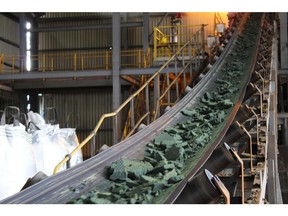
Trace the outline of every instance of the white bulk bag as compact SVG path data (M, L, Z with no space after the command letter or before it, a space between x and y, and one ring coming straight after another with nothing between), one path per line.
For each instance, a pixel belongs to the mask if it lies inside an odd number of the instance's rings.
M5 125L0 125L0 200L1 200L13 194L15 190L13 188L13 184L10 180L9 170L12 168L13 170L13 165L9 163L9 159L11 159L10 154L12 148L11 147L7 139L5 129Z
M34 113L33 111L29 111L27 114L28 118L28 121L31 122L38 127L45 126L45 121L43 117L37 113L36 112Z
M31 145L28 141L28 135L25 130L25 126L21 124L17 120L13 122L17 125L7 125L5 121L6 117L5 113L7 108L19 110L17 107L6 107L1 119L1 152L3 148L3 152L1 154L1 163L5 164L1 166L1 190L2 198L9 196L15 193L19 192L28 179L36 174L36 162L34 153Z
M69 152L65 145L55 138L55 135L59 129L59 125L53 125L47 124L44 126L42 126L41 130L38 130L32 133L32 145L36 156L37 166L37 172L41 171L47 175L52 175L55 167L59 164L58 163L62 161ZM66 164L62 164L64 165L59 169L59 171L67 169L66 168Z
M25 130L25 126L24 126L20 124L19 126L8 125L7 124L5 128L6 134L8 141L12 148L11 151L11 155L16 162L15 167L13 171L13 173L17 179L17 187L15 181L15 188L20 189L17 191L21 191L20 190L29 178L34 176L36 173L36 161L34 153L32 147L31 143L28 143L27 137L28 135L26 131Z
M60 138L70 153L79 145L79 141L76 134L76 129L72 128L62 128L60 129L59 130L59 135L58 139L60 140ZM70 165L71 167L83 161L83 158L81 149L80 149L71 157L70 161Z

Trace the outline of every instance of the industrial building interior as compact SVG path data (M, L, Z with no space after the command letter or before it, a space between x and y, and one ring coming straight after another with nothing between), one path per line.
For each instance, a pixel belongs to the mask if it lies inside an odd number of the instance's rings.
M0 12L0 107L1 113L0 138L0 204L251 204L288 204L288 91L287 12L102 12Z

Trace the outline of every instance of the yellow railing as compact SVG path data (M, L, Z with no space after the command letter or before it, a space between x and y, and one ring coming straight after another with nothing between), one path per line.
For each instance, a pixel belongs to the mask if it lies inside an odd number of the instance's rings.
M146 112L137 122L135 125L126 136L125 138L127 138L131 136L139 126L145 118L147 118L150 113L151 112Z
M167 26L155 27L154 30L154 44L153 57L153 61L158 61L156 60L162 59L166 60L179 50L188 40L189 42L194 35L195 37L195 32L198 32L200 28L201 29L207 25L176 25L172 26ZM204 30L203 32L201 31L201 34L198 41L197 42L199 46L204 46Z
M126 122L123 130L122 139L123 140L130 136L131 135L130 132L135 130L134 122L136 119L136 122L139 118L143 120L140 123L139 121L139 125L145 118L140 118L140 117L143 113L144 112L148 111L143 109L145 109L145 96L143 93L145 92L140 92L137 96L135 106L130 108L128 112ZM147 75L141 75L140 84L140 86L144 85L146 83L146 79ZM136 111L134 114L135 118L131 121L131 115L133 115L134 108ZM134 105L133 103L132 105ZM136 125L137 127L137 124Z
M52 71L74 71L89 70L102 69L107 70L112 68L112 51L99 51L95 52L80 52L58 53L42 53L38 55L30 55L30 69L27 69L27 56L11 55L1 54L1 66L0 71L3 73L21 73L27 71L54 72ZM121 56L121 67L146 68L151 64L149 56L145 53L143 49L138 49L134 50L125 50L120 52ZM4 58L5 62L8 66L4 68Z
M169 63L177 58L186 47L190 46L190 41L189 41L176 52L166 63L162 65L160 69L150 77L144 85L143 85L124 102L118 109L111 113L103 114L94 129L87 138L82 141L77 148L76 148L58 164L55 168L53 174L57 173L60 168L63 164L68 162L72 156L90 141L97 133L100 127L106 118L113 117L117 115L126 105L132 102L133 105L133 101L138 94L149 87L150 83L158 76L159 76L162 70L166 68Z
M186 64L184 68L181 71L166 88L163 92L161 96L158 99L156 103L156 107L155 109L153 118L154 120L155 121L160 111L160 107L163 105L167 105L170 106L171 104L171 102L165 104L163 103L163 99L166 95L168 92L177 81L178 83L178 79L182 76L183 76L183 75L186 70L190 65L190 63L189 63L187 64ZM187 85L185 82L185 86Z

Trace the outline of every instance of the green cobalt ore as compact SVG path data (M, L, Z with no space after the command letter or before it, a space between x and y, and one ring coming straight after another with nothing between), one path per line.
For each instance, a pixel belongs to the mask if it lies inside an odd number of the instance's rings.
M241 86L241 82L251 50L255 45L254 41L257 36L257 27L250 22L255 21L254 16L261 16L253 13L247 24L243 34L238 36L233 51L228 56L225 64L226 68L221 68L221 75L215 82L215 89L205 93L199 100L196 108L188 108L181 111L182 114L187 117L187 120L167 128L146 145L145 155L143 160L131 160L122 158L117 161L113 162L107 170L107 174L110 184L103 192L95 189L75 200L70 201L69 203L95 203L99 204L108 203L126 204L147 203L154 203L155 197L159 197L164 190L168 190L184 178L183 171L185 168L187 159L192 159L197 153L211 142L214 131L221 126L234 104L234 98Z

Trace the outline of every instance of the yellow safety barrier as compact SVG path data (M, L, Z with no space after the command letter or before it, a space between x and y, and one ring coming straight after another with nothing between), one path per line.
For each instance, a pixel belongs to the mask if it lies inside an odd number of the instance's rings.
M71 71L96 70L101 69L108 70L112 68L112 52L107 50L108 51L86 52L55 53L42 53L38 55L23 56L17 55L13 55L1 54L1 60L0 64L1 66L0 71L4 73L19 73L27 71L54 72L52 71ZM135 50L125 50L120 52L121 58L121 67L145 68L150 65L150 59L148 54L147 56L143 49L137 49ZM31 67L27 69L26 65L29 60ZM8 66L4 68L4 58Z
M150 114L150 112L146 112L139 120L128 134L125 138L126 138L130 137L139 126L144 119Z
M123 140L128 137L131 131L129 131L134 129L130 129L135 125L132 125L131 118L131 112L133 111L134 107L130 107L130 109L129 109L125 125L123 130L122 139ZM142 92L142 94L138 94L135 105L136 113L135 118L136 116L136 120L138 116L139 116L143 113L142 109L140 110L142 107L143 103L146 103L145 99ZM139 82L138 86L141 86L146 83L146 79L147 75L141 75L140 84Z
M190 65L190 61L181 71L176 77L167 87L162 94L158 99L156 103L156 107L154 113L154 119L153 117L154 121L155 121L158 115L158 113L160 110L161 105L163 105L162 101L164 96L168 93L168 92L175 83L178 82L178 78L182 77L181 76Z
M155 27L154 30L154 42L153 61L162 60L166 60L170 57L188 41L192 40L191 39L199 29L203 29L202 28L207 25L176 25L172 26L167 26ZM199 46L204 46L204 40L202 40L202 34L197 42ZM204 32L200 32L202 33L204 38Z
M169 63L176 58L179 53L187 46L190 44L190 40L172 56L166 63L162 65L160 69L149 78L146 83L142 86L125 101L118 109L111 113L103 114L94 129L87 138L80 143L70 154L70 155L65 157L55 168L53 173L56 174L64 163L68 162L71 157L72 156L90 141L97 133L104 120L109 117L113 117L117 115L122 109L142 91L149 85L151 81L153 81L156 76L159 76L161 71L166 68Z

